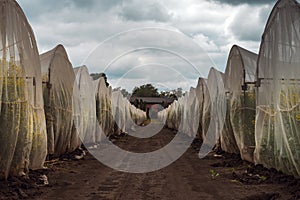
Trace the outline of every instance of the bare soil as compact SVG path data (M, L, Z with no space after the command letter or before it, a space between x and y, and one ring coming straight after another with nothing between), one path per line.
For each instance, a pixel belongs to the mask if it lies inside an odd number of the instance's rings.
M300 181L291 176L286 175L273 169L267 169L260 165L254 166L253 164L242 161L238 155L234 155L223 153L217 157L213 152L204 159L198 159L198 153L201 142L196 140L193 144L181 158L169 166L161 170L145 174L133 174L118 172L103 165L88 153L82 160L75 160L73 155L66 155L57 160L47 163L48 169L29 173L31 178L16 178L10 177L8 181L4 182L0 182L0 200L9 199L35 199L76 200L80 199L85 200L93 200L102 199L106 200L117 199L127 200L128 199L166 199L175 200L179 199L200 200L221 199L266 200L280 199L284 200L295 199L300 199ZM171 141L174 136L174 131L167 129L163 129L160 134L148 139L137 139L129 136L125 136L114 139L114 143L123 148L135 152L148 152L159 148ZM41 175L47 175L49 183L47 186L38 185Z

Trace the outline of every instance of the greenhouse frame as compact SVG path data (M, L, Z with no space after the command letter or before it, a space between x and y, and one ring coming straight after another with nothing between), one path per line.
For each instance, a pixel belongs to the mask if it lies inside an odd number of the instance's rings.
M250 162L254 162L253 158L253 154L255 147L255 117L256 113L255 98L255 78L258 55L239 46L235 45L231 48L228 58L225 73L225 88L228 101L226 125L229 130L222 136L226 137L226 142L222 142L222 149L231 153L240 153L241 158Z
M96 107L96 115L98 120L99 126L97 124L97 130L95 130L99 133L96 135L100 135L105 134L103 135L110 137L108 136L113 135L114 124L113 120L112 107L112 101L111 99L112 95L112 91L111 86L107 87L106 84L104 77L102 77L98 79L93 81L94 89L95 89ZM98 138L97 141L100 142L102 138Z
M81 141L87 146L91 146L97 143L97 139L96 126L97 122L96 109L96 100L95 95L94 84L92 78L89 73L88 68L84 66L74 68L75 77L74 88L79 92L74 92L74 99L78 97L78 100L74 102L78 102L77 107L74 108L73 113L73 117L78 120L75 126L78 131L74 136L78 135Z

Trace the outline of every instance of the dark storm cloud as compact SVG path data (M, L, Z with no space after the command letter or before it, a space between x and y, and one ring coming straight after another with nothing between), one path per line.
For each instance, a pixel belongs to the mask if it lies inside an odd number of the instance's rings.
M225 4L234 5L232 6L237 5L245 4L254 5L271 4L276 2L276 0L209 0L207 1L214 2Z
M69 3L74 5L75 7L80 8L85 8L92 9L94 8L99 9L102 11L107 11L112 8L119 5L120 4L122 4L123 0L63 0Z
M271 11L272 7L270 6L266 6L255 9L253 9L253 7L248 6L246 7L242 7L237 13L229 27L229 28L236 39L243 41L255 41L259 42L261 40L261 36L263 32L268 16ZM250 19L251 17L251 20L244 20L246 19Z
M128 2L122 4L122 8L119 14L120 17L126 20L133 21L148 21L165 22L169 21L171 19L171 15L169 14L167 9L164 6L157 2L141 1L126 1Z
M94 12L96 11L101 12L107 12L112 8L122 4L123 0L62 0L58 1L40 0L26 0L22 1L18 1L22 8L25 8L24 11L27 17L35 21L41 19L39 18L45 14L54 13L61 13L63 10L68 9L72 10L74 15L78 14L78 11L82 10Z
M44 52L55 47L58 43L62 43L68 51L71 62L75 66L86 64L91 72L97 72L102 71L101 64L94 68L86 63L85 58L103 41L118 33L142 27L174 27L187 35L192 37L211 59L215 63L215 67L222 71L226 65L227 57L232 44L237 44L253 51L257 51L259 47L261 37L266 21L276 0L190 0L186 1L164 0L64 0L57 1L41 0L17 0L23 9L35 33L40 52ZM129 46L140 44L144 46L150 46L144 41L161 41L159 45L166 45L181 44L181 41L174 39L162 40L161 35L157 36L154 34L142 36L138 40L136 35L130 35L129 39L123 38L123 40L118 42L118 47ZM136 63L136 58L129 57L123 62L119 61L115 66L112 76L116 78L122 76L122 72L126 71L126 67L135 66L142 63ZM136 71L128 77L128 82L133 84L140 74ZM199 59L199 51L193 53L189 47L185 52L189 54L193 59ZM143 55L140 62L145 63L150 62L149 56ZM209 64L198 62L195 66L214 66L214 64ZM175 60L166 58L162 62L172 64ZM171 47L178 52L183 51L177 46ZM203 76L209 71L203 68ZM182 84L181 87L188 87L191 85L186 85ZM109 57L112 51L106 51ZM101 58L105 58L106 54L101 54ZM188 77L194 79L193 75Z

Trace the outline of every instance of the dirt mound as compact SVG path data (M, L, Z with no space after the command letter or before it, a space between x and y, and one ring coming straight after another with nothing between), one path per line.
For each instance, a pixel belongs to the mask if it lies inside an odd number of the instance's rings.
M47 174L49 170L40 170L36 171L30 171L28 177L14 177L10 176L6 181L0 181L0 199L3 200L25 199L33 199L31 198L42 193L39 190L41 186L46 186L48 183L46 174Z
M222 153L222 161L210 165L215 168L231 168L231 172L232 171L230 179L237 181L246 185L273 184L279 184L284 185L289 192L293 197L293 199L300 199L300 179L298 179L293 176L285 174L284 173L273 168L269 169L260 164L256 165L242 160L239 155L234 154ZM277 199L280 195L277 193L265 193L252 196L246 198L247 200L254 199Z
M254 195L247 197L241 200L275 200L279 198L280 196L280 194L278 193L263 193L255 195Z
M74 152L65 154L56 159L52 158L44 163L49 167L44 169L38 170L31 170L27 176L21 177L16 177L10 176L6 181L0 181L0 200L9 200L28 199L32 199L37 196L42 194L41 187L48 187L49 185L48 178L48 174L54 170L55 170L55 165L60 163L62 160L66 161L66 160L70 161L82 159L85 154L85 151L81 149L76 149Z

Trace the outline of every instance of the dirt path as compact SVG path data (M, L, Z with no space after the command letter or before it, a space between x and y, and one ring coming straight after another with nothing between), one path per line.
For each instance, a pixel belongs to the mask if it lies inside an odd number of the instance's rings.
M145 174L132 174L119 172L105 166L88 154L83 160L75 161L68 160L55 162L50 166L51 170L48 174L50 185L46 187L39 188L40 195L37 195L34 199L78 200L117 199L144 199L185 199L194 200L227 199L291 199L292 196L288 188L286 183L280 184L269 183L253 184L244 184L234 178L234 176L244 172L249 166L245 163L234 158L222 157L217 158L211 155L204 159L199 160L197 148L191 147L182 157L171 165L161 170ZM115 142L121 147L137 152L156 149L160 146L163 146L167 143L174 137L174 133L168 129L164 129L160 134L149 139L138 140L128 136ZM233 163L232 167L221 167L225 163Z

